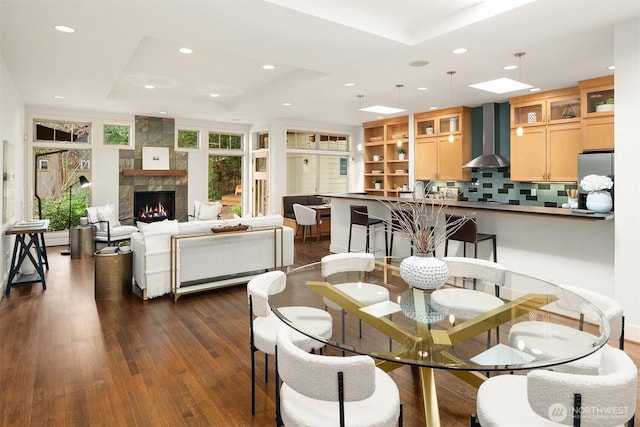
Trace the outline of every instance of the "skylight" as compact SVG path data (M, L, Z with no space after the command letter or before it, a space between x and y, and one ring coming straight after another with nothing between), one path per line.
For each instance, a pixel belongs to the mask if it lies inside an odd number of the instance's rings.
M534 86L506 78L500 78L493 80L470 85L470 87L486 91L497 94L501 94L520 90L532 88Z
M371 112L381 114L387 114L385 115L399 113L407 111L408 110L393 107L389 107L380 105L376 105L368 107L362 108L361 107L360 111Z

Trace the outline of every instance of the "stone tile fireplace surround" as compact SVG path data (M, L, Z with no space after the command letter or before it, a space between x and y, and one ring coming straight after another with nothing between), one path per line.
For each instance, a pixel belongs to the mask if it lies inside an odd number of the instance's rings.
M136 116L135 121L135 150L119 150L119 217L128 219L122 223L132 224L134 215L134 193L141 191L175 191L175 218L182 222L188 220L188 174L184 176L125 176L123 170L142 170L142 147L169 147L169 170L183 170L188 171L188 154L184 152L176 152L174 148L175 140L175 128L174 119Z

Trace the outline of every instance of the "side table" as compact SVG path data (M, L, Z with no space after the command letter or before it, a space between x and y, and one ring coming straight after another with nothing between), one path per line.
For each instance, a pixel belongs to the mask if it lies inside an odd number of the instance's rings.
M114 253L101 253L99 251L95 253L95 275L94 280L95 300L108 300L119 299L131 292L132 282L132 252L122 253L118 251Z
M70 235L71 258L73 259L88 258L94 255L95 246L94 242L96 229L94 226L77 226L71 228Z

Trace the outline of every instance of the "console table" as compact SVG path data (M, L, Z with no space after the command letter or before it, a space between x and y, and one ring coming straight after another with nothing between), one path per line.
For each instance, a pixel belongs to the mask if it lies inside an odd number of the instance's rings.
M180 242L197 239L211 239L215 240L242 233L262 233L271 234L273 241L273 248L274 252L273 263L273 269L283 268L282 261L284 258L284 247L283 226L270 226L268 227L256 227L238 231L198 233L194 234L176 235L171 235L170 248L170 287L176 302L180 296L187 294L204 291L220 287L229 286L248 282L252 278L259 274L255 272L241 273L230 276L220 277L204 277L192 283L182 284L179 278L180 262L179 256L180 252ZM280 265L278 265L278 242L280 247L279 253ZM211 260L213 266L217 260Z
M15 239L7 285L5 295L9 296L12 286L23 284L36 283L41 282L44 291L46 286L44 271L44 267L48 268L48 263L43 234L47 231L50 222L47 218L42 220L18 221L10 228L5 231L5 235L16 235ZM28 258L35 268L35 272L28 274L19 273L24 261ZM31 250L34 247L35 255Z

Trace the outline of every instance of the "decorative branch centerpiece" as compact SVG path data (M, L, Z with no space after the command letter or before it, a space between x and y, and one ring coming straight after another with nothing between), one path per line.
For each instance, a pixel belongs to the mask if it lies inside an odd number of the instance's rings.
M435 257L435 249L448 238L455 233L469 220L475 220L471 217L463 215L448 221L444 212L451 200L439 197L426 197L424 189L429 187L419 180L415 185L412 200L380 201L391 210L391 219L384 220L391 230L400 232L400 236L413 247L416 255L405 258L400 264L400 276L411 286L422 289L432 289L443 285L448 277L448 270L445 262Z
M587 192L586 207L590 210L596 212L609 212L613 206L613 200L609 191L613 186L613 182L610 177L601 175L590 174L585 176L580 183L580 187Z

